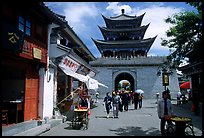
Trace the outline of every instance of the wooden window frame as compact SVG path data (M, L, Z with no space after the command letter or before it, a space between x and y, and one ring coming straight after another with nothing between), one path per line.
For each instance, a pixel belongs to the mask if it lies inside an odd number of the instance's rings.
M31 36L31 21L24 16L20 15L18 17L18 29L26 34L26 35ZM22 27L23 28L20 28L20 24ZM23 20L20 20L21 17ZM29 31L29 33L26 32Z

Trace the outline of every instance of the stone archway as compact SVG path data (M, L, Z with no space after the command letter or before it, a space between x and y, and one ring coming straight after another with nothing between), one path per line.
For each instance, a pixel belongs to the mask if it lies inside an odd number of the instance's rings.
M132 75L126 72L124 72L119 74L118 74L115 79L115 83L114 90L117 91L118 91L118 85L121 80L125 80L129 81L131 90L134 91L135 86L134 83L135 85L134 81L135 83L134 79Z

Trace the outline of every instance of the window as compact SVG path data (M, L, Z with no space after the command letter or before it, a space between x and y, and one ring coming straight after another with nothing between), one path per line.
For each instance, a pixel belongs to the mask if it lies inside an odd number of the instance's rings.
M29 20L27 20L21 16L19 16L18 21L18 29L20 30L29 36L31 35L31 24Z
M68 40L64 38L60 40L60 44L64 46L68 47Z

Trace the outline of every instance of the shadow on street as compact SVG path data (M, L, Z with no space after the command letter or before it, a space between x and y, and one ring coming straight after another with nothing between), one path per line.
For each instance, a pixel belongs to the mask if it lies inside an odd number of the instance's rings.
M157 128L153 128L153 127L148 130L144 131L143 129L142 131L142 127L127 127L125 128L119 128L114 130L110 130L110 131L114 131L116 135L121 136L159 136L157 135L161 132L157 130L159 129Z

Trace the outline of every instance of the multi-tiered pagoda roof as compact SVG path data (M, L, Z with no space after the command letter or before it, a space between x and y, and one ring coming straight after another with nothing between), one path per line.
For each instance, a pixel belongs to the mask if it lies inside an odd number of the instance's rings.
M108 18L102 15L105 21L106 27L98 26L104 38L104 40L97 40L92 38L92 39L101 53L103 57L120 57L125 58L129 57L142 56L147 56L147 53L151 47L156 37L144 39L144 36L149 24L142 26L141 25L142 20L145 14L145 13L139 16L131 16L127 15L124 13L124 9L122 9L122 14L117 16Z

